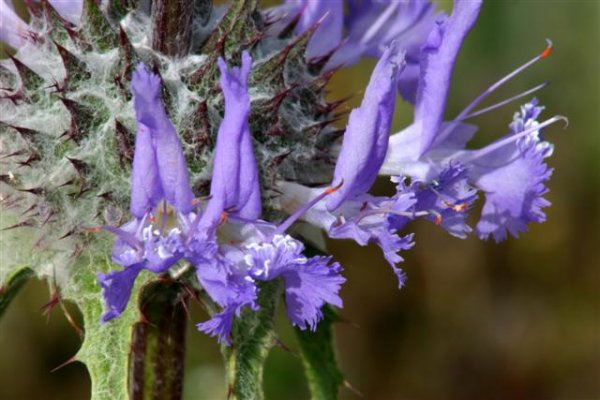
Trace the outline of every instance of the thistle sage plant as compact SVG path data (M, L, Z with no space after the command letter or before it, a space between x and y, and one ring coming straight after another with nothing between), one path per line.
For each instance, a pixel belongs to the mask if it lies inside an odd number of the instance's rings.
M552 45L486 89L455 118L444 120L453 68L463 41L477 20L481 1L456 0L449 16L427 1L355 0L289 0L271 9L259 9L257 0L234 0L227 6L214 6L210 0L27 1L30 23L21 20L8 0L1 0L0 39L17 51L0 63L0 200L2 217L0 314L28 277L46 278L53 294L50 305L72 300L83 313L82 347L73 359L85 363L92 379L92 399L151 398L180 398L186 325L185 307L191 300L201 301L210 315L196 327L220 343L226 365L228 396L240 399L261 399L264 361L277 339L272 320L280 297L295 328L313 399L334 399L343 380L335 363L331 327L342 304L343 267L327 254L318 229L332 239L350 239L361 245L375 242L390 265L400 289L406 283L401 254L415 245L410 225L416 219L428 220L461 239L474 232L479 238L500 241L526 231L529 224L544 222L546 184L552 172L544 160L553 152L541 131L564 116L538 121L543 109L534 97L519 108L505 135L478 149L466 147L478 128L464 121L532 94L546 85L542 84L484 109L477 106L496 89L550 54ZM377 60L359 107L352 110L343 131L335 127L343 101L326 101L325 87L335 72L364 58ZM414 122L401 132L390 134L397 96L414 105ZM378 176L390 176L396 188L394 195L378 197L368 193ZM466 219L480 196L483 206L474 230Z

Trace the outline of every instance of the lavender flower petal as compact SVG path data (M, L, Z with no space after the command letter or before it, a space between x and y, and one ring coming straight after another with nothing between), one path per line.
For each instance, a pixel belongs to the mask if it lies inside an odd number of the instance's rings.
M164 196L162 185L160 181L159 173L154 148L150 131L142 122L138 122L138 129L136 137L135 149L132 168L130 209L132 214L138 218L142 218L146 213L154 208Z
M104 298L107 311L101 316L101 322L104 323L112 319L121 315L128 303L135 280L140 272L143 268L143 263L138 263L127 267L121 271L114 271L107 274L98 273L97 277L102 288L102 293Z
M412 192L417 200L413 207L414 212L430 212L425 218L441 226L452 235L464 239L472 230L466 222L467 212L477 198L476 189L469 184L467 171L464 166L454 163L444 169L436 180L430 183L415 181L406 186L404 178L395 178L398 183L398 191L402 193ZM410 218L393 215L389 217L391 225L398 229L402 229L410 220Z
M321 307L327 303L342 308L342 301L338 293L345 280L341 275L342 268L337 262L330 265L331 257L319 257L305 258L302 254L304 247L302 243L286 235L276 235L271 242L259 243L249 246L245 260L249 267L249 273L254 279L266 281L280 277L284 279L286 301L288 317L293 324L301 329L309 328L314 331L318 322L322 317Z
M241 308L236 305L225 308L222 312L213 315L211 319L205 322L199 323L196 326L199 331L203 332L212 337L217 337L218 343L222 343L228 346L231 345L231 331L233 324L233 320L235 316L239 316Z
M242 67L229 69L222 58L218 62L221 73L221 85L225 99L225 115L219 129L215 151L211 192L212 197L208 204L203 220L203 224L215 225L220 218L223 211L233 210L232 213L248 219L256 219L260 214L261 207L257 167L252 145L252 141L248 123L250 104L248 92L248 79L251 68L251 59L248 53L244 52L242 56Z
M547 218L541 209L551 204L542 197L548 190L545 185L553 171L545 164L544 159L552 155L553 145L541 139L541 133L537 131L529 135L481 157L474 159L470 174L472 180L485 194L486 199L477 228L477 235L486 240L491 234L497 242L504 240L509 232L516 238L520 232L527 231L527 225L532 222L541 223ZM510 127L513 135L535 127L538 123L536 119L542 110L535 100L522 107L521 113L517 113Z
M334 185L343 182L342 187L330 196L327 201L327 207L331 210L335 210L347 199L351 199L369 190L376 178L387 152L391 123L395 106L396 96L396 74L402 60L394 48L390 47L385 51L374 70L360 107L351 112L334 173Z
M160 78L156 75L147 71L144 65L140 64L133 73L131 86L134 94L134 106L138 123L145 126L151 134L160 181L165 198L179 212L186 214L192 211L194 197L190 188L187 167L180 140L173 125L169 119L160 98Z
M445 22L438 22L430 33L426 43L422 49L421 68L421 77L419 81L415 109L415 124L419 126L420 136L420 142L413 155L415 159L422 155L430 148L441 126L448 94L453 67L461 45L464 39L476 21L482 1L476 0L456 0L452 14Z

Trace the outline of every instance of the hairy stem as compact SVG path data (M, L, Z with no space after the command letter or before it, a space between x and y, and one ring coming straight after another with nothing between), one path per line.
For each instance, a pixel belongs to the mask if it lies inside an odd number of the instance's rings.
M228 398L232 400L259 400L264 399L263 386L263 376L264 364L275 339L274 324L274 316L282 289L282 283L279 279L275 281L265 282L261 286L258 302L260 307L258 312L247 310L234 324L231 347L222 347L227 374Z
M141 306L144 319L135 325L133 331L130 364L130 379L129 388L131 400L178 400L182 398L185 349L185 337L187 317L186 310L187 295L183 295L180 285L171 281L161 281L146 288L143 294Z

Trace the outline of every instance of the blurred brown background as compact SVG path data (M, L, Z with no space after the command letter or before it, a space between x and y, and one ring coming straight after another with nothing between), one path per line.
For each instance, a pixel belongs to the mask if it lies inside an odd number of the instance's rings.
M348 242L330 242L330 250L345 267L348 281L342 291L345 306L340 315L349 322L337 324L337 346L342 369L349 383L368 400L407 399L564 399L575 400L600 399L600 80L600 1L503 1L491 0L485 3L478 23L463 47L455 72L448 112L449 118L495 80L541 51L548 36L556 43L554 55L519 76L493 97L500 100L548 79L553 83L538 96L547 109L544 115L565 114L571 121L566 132L556 126L547 130L547 136L556 144L555 155L548 161L555 169L547 198L552 202L546 224L532 226L530 232L498 245L474 239L459 240L426 223L415 224L417 246L404 254L406 260L403 266L409 277L406 288L398 292L394 277L376 247L361 248ZM0 399L13 400L79 400L88 398L89 380L84 367L75 363L51 373L52 369L72 357L79 345L79 339L58 308L45 318L39 308L50 299L46 286L39 282L28 283L0 323ZM190 322L185 399L225 399L223 371L216 342L195 331ZM265 379L267 399L309 399L299 359L293 353L296 341L281 309L279 325L282 341L292 349L290 353L276 347L268 360ZM353 95L349 107L358 104L374 62L366 61L339 74L331 86L331 98ZM505 132L518 102L472 121L481 127L476 141L484 144ZM398 104L397 130L409 123L413 112L408 104ZM192 306L191 323L207 318L200 307ZM356 393L343 387L341 399L360 399ZM389 185L382 181L375 190L386 191Z

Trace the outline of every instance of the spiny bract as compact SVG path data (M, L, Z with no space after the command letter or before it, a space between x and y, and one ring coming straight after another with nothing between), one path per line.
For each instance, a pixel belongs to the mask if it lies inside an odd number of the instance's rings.
M326 103L322 91L332 73L321 73L326 59L306 59L305 51L313 29L300 36L293 36L293 24L277 33L270 32L278 18L258 9L256 0L237 0L227 9L212 9L210 1L198 1L193 13L185 13L188 18L173 20L173 13L181 13L172 2L151 16L133 2L112 1L103 12L92 0L84 1L79 27L67 22L47 1L31 6L30 37L16 55L0 64L2 99L0 103L0 150L2 159L1 194L4 233L1 248L4 265L26 264L36 266L37 272L65 284L70 268L82 254L101 253L108 243L97 235L90 234L87 228L105 224L117 226L127 219L135 124L129 84L133 67L142 60L163 79L163 101L183 143L195 196L207 195L211 174L211 162L216 133L224 111L215 60L222 55L235 65L244 49L250 50L254 61L249 90L252 107L250 124L261 174L263 201L268 206L273 195L273 181L288 179L312 185L330 181L332 159L329 148L337 133L329 124L339 103ZM188 24L188 33L173 38L173 24ZM6 278L9 268L1 268L0 283Z

